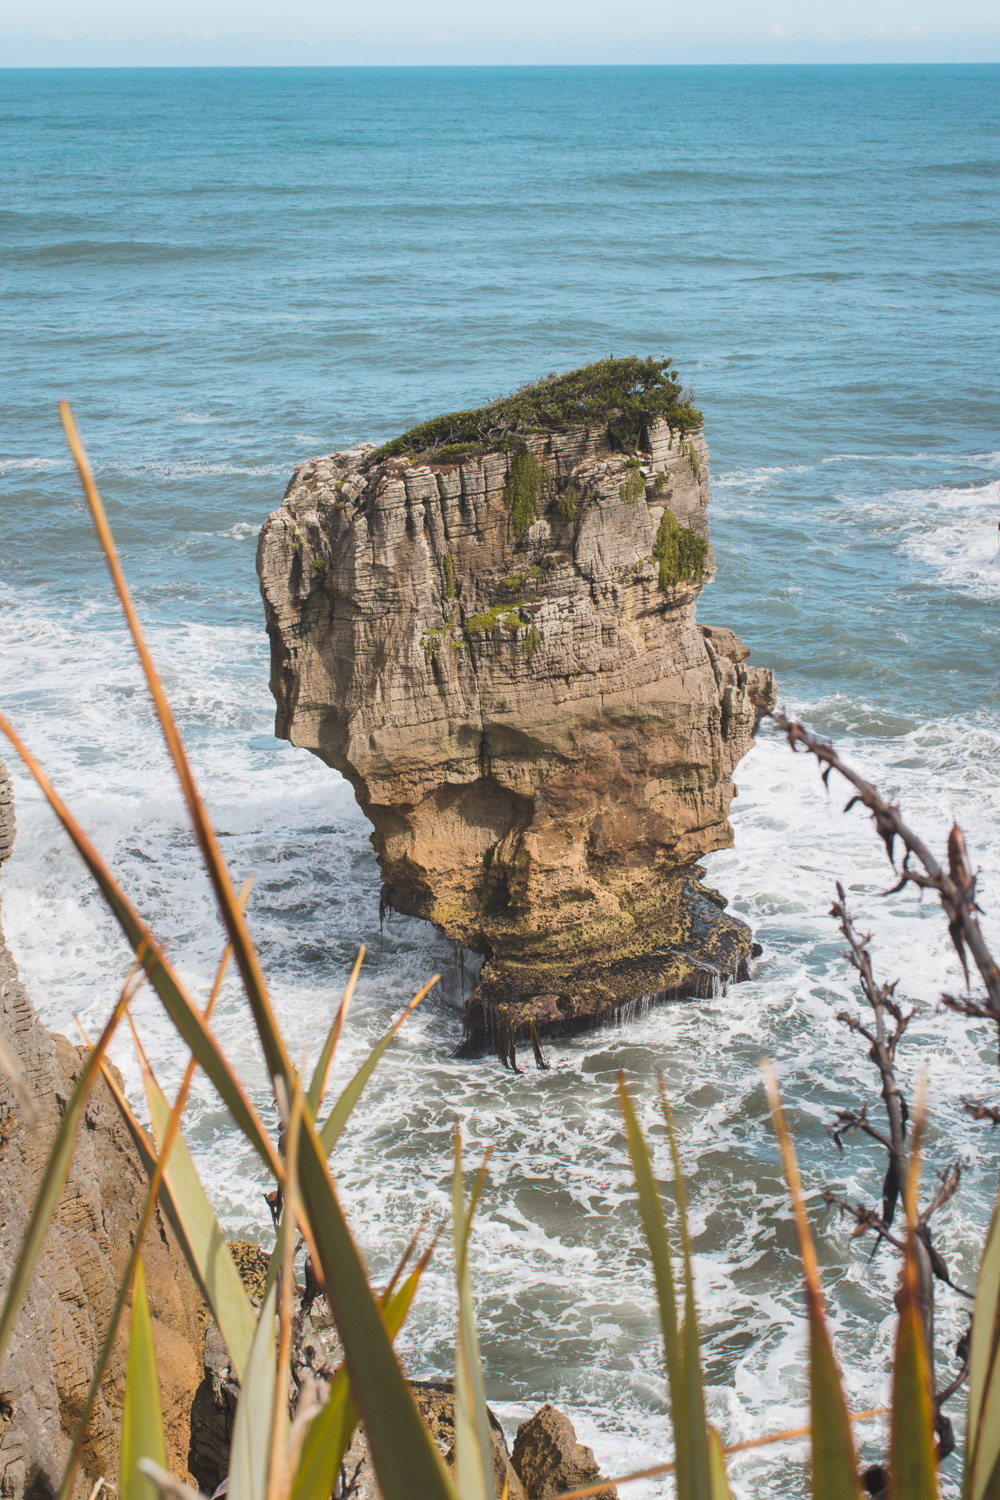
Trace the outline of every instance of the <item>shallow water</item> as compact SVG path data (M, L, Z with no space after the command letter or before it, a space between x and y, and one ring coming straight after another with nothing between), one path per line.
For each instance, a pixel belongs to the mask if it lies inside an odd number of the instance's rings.
M998 68L387 70L0 74L5 359L0 374L0 698L196 988L207 990L222 939L57 428L55 399L73 399L140 607L234 874L256 873L250 914L293 1054L315 1054L361 940L370 951L337 1071L342 1078L431 971L443 982L406 1027L333 1161L374 1274L386 1273L424 1207L446 1213L451 1121L461 1119L470 1154L494 1144L478 1237L476 1280L490 1399L511 1427L545 1398L564 1405L612 1472L651 1463L668 1451L657 1329L613 1093L618 1068L632 1079L664 1178L670 1177L652 1098L658 1070L675 1105L692 1203L711 1408L730 1442L798 1423L804 1406L803 1340L792 1230L765 1110L758 1063L773 1057L790 1105L853 1406L881 1402L891 1339L892 1262L868 1257L821 1208L822 1186L874 1197L879 1162L861 1143L838 1157L823 1129L836 1108L873 1094L871 1067L835 1015L855 1001L828 907L838 876L875 939L877 967L920 1007L903 1049L907 1079L929 1064L933 1167L961 1153L970 1163L960 1195L941 1220L941 1244L956 1279L970 1281L997 1177L997 1145L961 1114L961 1093L996 1098L995 1038L934 1006L939 991L962 983L936 910L901 894L864 817L823 792L815 768L766 733L738 772L734 849L709 859L709 873L765 945L750 982L711 999L649 1010L598 1033L549 1046L550 1073L453 1061L461 996L451 948L419 923L394 917L379 935L377 867L349 788L320 763L273 739L266 646L253 566L255 532L300 460L610 352L672 353L707 414L719 575L700 603L701 619L732 624L778 673L784 702L838 742L939 848L953 816L965 826L994 940L1000 864L997 649L997 180ZM19 847L3 878L5 930L49 1024L102 1019L120 985L126 957L73 855L19 773ZM267 1221L256 1167L201 1089L187 1129L228 1228L262 1234ZM412 1370L437 1375L451 1366L451 1294L446 1256L432 1266L404 1341ZM784 1447L733 1460L740 1495L802 1492L802 1451ZM263 1098L263 1078L235 987L218 1010L218 1033ZM185 1060L147 996L136 1013L165 1082L177 1080ZM941 1351L963 1325L956 1299L943 1295Z

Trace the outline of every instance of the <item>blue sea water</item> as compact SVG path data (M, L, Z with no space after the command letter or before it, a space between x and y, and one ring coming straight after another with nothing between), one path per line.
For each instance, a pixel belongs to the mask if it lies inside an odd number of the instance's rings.
M548 1075L453 1061L460 987L450 949L419 923L395 920L379 938L376 865L349 788L318 762L274 740L253 539L298 461L608 354L672 355L706 415L719 576L698 605L701 619L732 625L779 675L782 699L838 742L939 846L954 815L966 826L992 936L1000 937L1000 693L998 675L1000 66L128 71L0 72L0 699L196 986L208 986L221 940L57 423L58 398L73 402L136 596L235 873L256 872L251 918L294 1051L315 1053L360 940L371 949L341 1067L349 1067L430 971L443 969L442 991L416 1014L334 1164L373 1271L385 1273L424 1206L445 1207L451 1119L495 1150L479 1235L477 1281L489 1396L510 1427L546 1398L563 1404L612 1471L648 1464L668 1450L657 1336L612 1089L619 1066L633 1078L651 1128L656 1070L676 1103L693 1208L712 1412L731 1442L797 1423L805 1396L803 1338L790 1225L758 1080L761 1056L776 1059L801 1149L852 1405L881 1402L892 1333L893 1263L867 1257L821 1209L822 1186L873 1198L879 1159L858 1143L839 1159L822 1129L835 1109L874 1093L869 1064L835 1017L853 995L827 905L840 876L874 934L877 963L920 1008L904 1047L907 1080L929 1063L935 1167L962 1153L967 1177L939 1232L956 1277L970 1280L996 1180L997 1146L961 1115L961 1093L997 1098L994 1037L934 1008L939 991L962 983L936 913L899 894L865 820L824 796L813 769L766 735L739 771L734 850L712 857L709 875L755 927L766 949L748 985L554 1046ZM21 843L3 878L5 928L48 1023L104 1017L126 960L80 869L23 775L18 774ZM229 1228L263 1235L267 1221L255 1167L203 1090L191 1103L189 1134ZM446 1372L451 1358L448 1266L430 1272L404 1347L415 1374ZM733 1461L740 1496L802 1489L804 1453L783 1446ZM263 1098L263 1083L236 988L226 990L217 1027ZM185 1062L148 999L138 1017L168 1083ZM964 1317L954 1297L941 1306L943 1369Z

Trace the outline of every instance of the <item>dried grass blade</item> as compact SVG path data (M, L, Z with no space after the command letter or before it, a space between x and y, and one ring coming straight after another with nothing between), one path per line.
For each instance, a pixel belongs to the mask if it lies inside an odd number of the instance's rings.
M166 957L90 841L8 721L0 713L0 730L6 735L25 764L86 865L169 1016L224 1101L235 1123L271 1172L278 1176L281 1170L275 1149L257 1114L228 1065L202 1015L188 997Z
M30 1128L36 1125L38 1117L34 1099L18 1060L0 1034L0 1069L7 1074L15 1097L23 1112L25 1124Z
M75 461L94 524L145 675L167 748L176 771L193 829L238 964L271 1077L281 1076L291 1080L292 1068L268 1000L264 976L212 826L193 775L177 727L134 607L107 519L71 409L64 400L60 404L61 420Z

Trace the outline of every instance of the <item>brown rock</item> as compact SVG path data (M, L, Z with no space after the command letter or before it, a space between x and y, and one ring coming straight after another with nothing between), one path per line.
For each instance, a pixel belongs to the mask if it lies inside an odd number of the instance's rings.
M418 1405L442 1454L449 1465L454 1464L454 1395L452 1382L413 1382L411 1386ZM381 1500L381 1492L378 1488L363 1426L355 1431L345 1457L343 1468L343 1483L339 1494L345 1500ZM527 1500L517 1473L512 1466L501 1424L492 1412L487 1408L491 1429L496 1495L501 1497L506 1483L509 1500Z
M703 573L662 589L652 552L664 509L706 543L709 454L701 432L681 436L659 421L636 456L614 451L604 427L529 437L544 474L535 522L516 537L504 498L512 454L491 451L450 463L396 459L373 463L367 446L303 463L261 533L257 560L270 639L277 733L314 752L349 779L369 820L391 908L422 917L487 958L467 1020L470 1049L501 1034L580 1029L640 1000L704 993L745 971L752 934L703 893L694 864L706 852L731 845L732 770L749 748L760 710L775 696L771 673L746 667L747 648L725 627L698 628L694 603L715 569L709 547Z
M49 1232L8 1351L0 1364L0 1495L14 1499L55 1493L137 1225L147 1181L106 1087L100 1084L90 1096L64 1194ZM0 931L0 1035L16 1061L33 1100L36 1120L30 1124L5 1072L0 1069L0 1297L2 1301L60 1114L80 1070L83 1051L42 1027ZM170 1466L177 1476L188 1476L189 1407L201 1373L199 1299L184 1261L166 1225L156 1218L145 1236L144 1260L155 1339ZM86 1497L98 1476L117 1482L118 1443L127 1349L127 1319L100 1390L75 1494ZM13 840L13 806L6 772L0 762L0 853L9 853Z
M547 1403L531 1418L518 1427L511 1459L529 1500L546 1500L563 1492L592 1485L602 1478L592 1449L578 1442L572 1423L564 1413ZM618 1500L618 1490L610 1483L594 1500Z

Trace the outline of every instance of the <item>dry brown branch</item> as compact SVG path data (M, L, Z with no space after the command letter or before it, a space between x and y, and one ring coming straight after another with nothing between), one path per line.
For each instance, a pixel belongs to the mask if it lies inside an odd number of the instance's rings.
M786 736L792 749L811 753L823 767L822 776L825 786L834 770L855 789L845 807L845 811L860 803L870 812L891 863L899 876L895 891L909 884L936 891L948 922L949 933L969 984L968 953L972 956L988 997L976 1014L987 1016L1000 1026L1000 972L986 944L979 925L976 897L976 876L970 867L963 832L955 823L947 840L947 870L940 865L930 850L902 818L899 808L883 797L872 783L868 782L843 761L834 747L779 711L771 717ZM901 865L896 866L895 851L897 840L905 850ZM911 861L916 860L922 868L916 870Z

